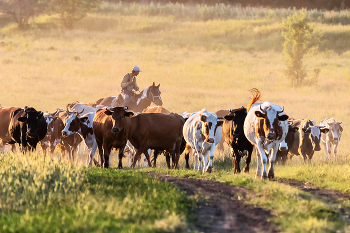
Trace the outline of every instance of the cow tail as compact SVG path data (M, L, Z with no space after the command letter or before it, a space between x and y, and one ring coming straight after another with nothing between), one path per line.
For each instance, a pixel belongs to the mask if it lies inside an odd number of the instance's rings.
M261 93L258 89L254 88L249 91L251 92L253 96L252 100L247 107L247 111L248 113L252 105L258 101L261 97Z

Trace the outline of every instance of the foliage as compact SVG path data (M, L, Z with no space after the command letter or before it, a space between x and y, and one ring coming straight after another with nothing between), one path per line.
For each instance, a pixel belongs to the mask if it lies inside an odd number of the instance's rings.
M49 11L60 15L60 19L63 27L68 29L72 29L75 23L86 17L88 13L92 12L97 9L97 8L101 2L101 0L49 0Z
M187 200L185 195L176 190L172 185L131 170L127 171L117 171L110 169L88 168L63 161L59 161L32 154L24 156L20 153L16 154L8 153L1 156L0 165L0 220L1 232L145 232L160 232L181 230L188 227L187 223L196 200Z
M28 27L28 23L30 18L35 16L42 12L44 10L46 3L42 0L0 0L0 12L2 12L6 14L11 16L18 26L18 28L23 29Z
M315 49L323 33L315 32L313 28L309 23L306 10L301 10L288 17L282 24L282 34L285 39L284 45L283 43L284 51L285 61L287 68L285 71L285 75L291 80L293 86L301 86L305 77L307 76L306 69L304 63L304 57Z

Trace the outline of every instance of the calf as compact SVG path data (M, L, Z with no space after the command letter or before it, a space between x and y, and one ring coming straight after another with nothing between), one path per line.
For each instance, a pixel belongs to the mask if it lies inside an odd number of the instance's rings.
M248 140L244 134L244 122L247 115L247 109L243 107L229 111L231 112L223 118L225 118L223 125L223 136L226 142L232 149L232 155L234 158L234 173L241 173L240 165L240 161L243 156L245 152L247 152L246 165L243 172L249 172L249 167L251 159L251 155L253 150L253 146Z
M45 137L39 143L42 149L44 156L46 156L47 152L48 148L51 155L53 154L56 147L62 141L61 138L62 138L61 131L63 128L63 124L62 120L58 117L58 113L64 111L63 109L58 109L53 113L44 113L43 115L46 121L47 125L47 132Z
M41 111L37 111L33 108L26 107L23 109L19 109L13 112L11 118L9 129L9 133L10 139L8 143L13 144L17 143L21 146L21 150L25 153L28 148L33 151L35 150L38 142L42 140L45 136L47 131L47 126L46 121Z
M343 127L341 125L342 122L337 121L333 118L330 119L326 118L327 119L321 121L320 126L323 126L330 129L328 133L321 134L321 138L325 151L325 157L328 158L328 155L331 156L332 148L333 145L334 147L333 151L334 157L335 158L336 158L337 148L343 131Z
M261 98L261 93L256 89L252 89L253 96L252 100L248 106L248 113L244 123L244 133L248 140L256 147L257 159L257 168L256 177L267 178L274 178L274 164L279 145L285 138L288 132L288 117L280 106L271 103L267 101L263 103L255 103ZM267 175L266 166L267 160L266 153L269 153L269 161L270 163L269 172ZM261 164L263 164L263 168L261 172Z
M315 151L320 151L321 149L320 145L321 139L321 133L328 133L329 129L322 126L316 126L316 122L306 119L290 119L291 125L299 128L299 133L295 135L294 141L299 143L294 143L294 146L290 148L290 153L296 155L302 154L303 158L304 158L304 162L311 160Z
M83 138L85 143L89 150L90 149L91 149L87 163L90 167L92 165L93 157L96 151L97 147L97 145L95 137L93 131L93 120L95 116L95 112L91 112L80 117L78 112L72 112L68 111L68 114L65 126L63 130L62 131L62 135L66 137L67 136L73 135L77 133L78 134Z
M68 111L60 112L58 115L63 124L63 128L59 132L60 135L62 135L62 140L61 144L63 148L64 147L65 150L62 150L61 159L64 155L65 151L68 151L69 156L69 160L73 161L74 163L75 159L75 155L78 149L79 144L83 141L82 140L81 136L77 133L76 133L69 135L63 135L62 132L66 126L67 125L67 121L69 117L69 111L67 110Z
M294 137L295 139L295 134L298 133L299 128L298 127L294 127L290 125L289 124L288 132L286 138L280 144L279 149L276 156L276 162L281 162L282 165L285 165L286 161L288 157L289 150L294 146L294 142L295 144L296 142L298 146L298 142L299 141L295 142Z
M183 128L183 135L186 141L192 149L195 149L197 155L199 155L195 157L195 170L201 170L204 172L212 172L212 161L214 157L214 153L215 147L220 140L222 135L222 127L223 121L220 121L215 113L209 113L206 109L202 109L201 111L193 113L188 119L185 124ZM209 161L207 167L207 162L208 156L209 154ZM200 168L203 163L203 170ZM199 158L199 164L197 163Z

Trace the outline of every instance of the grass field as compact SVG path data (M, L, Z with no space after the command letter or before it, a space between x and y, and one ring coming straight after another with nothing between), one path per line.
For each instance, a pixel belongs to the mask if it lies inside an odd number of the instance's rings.
M90 15L77 24L75 29L68 31L60 29L54 16L42 16L35 18L31 30L18 32L5 16L0 16L0 71L1 89L0 102L2 106L33 106L39 110L52 112L57 108L74 101L94 102L99 98L119 94L121 78L136 64L143 71L138 77L138 85L143 89L154 82L160 85L164 107L173 112L198 111L204 108L210 111L246 106L252 97L248 90L254 87L259 89L263 95L262 99L282 106L290 117L314 119L319 123L322 119L333 117L342 123L344 130L338 149L338 160L325 161L323 150L314 154L312 165L303 165L301 157L296 157L284 167L277 165L275 173L277 178L299 179L313 183L318 186L349 193L350 165L349 124L346 119L350 114L350 45L350 17L348 11L336 12L308 11L310 18L316 29L324 32L319 51L307 58L308 76L304 87L292 88L283 74L284 67L282 52L281 20L290 14L293 10L253 9L221 7L174 5L144 5L132 4L125 6L105 4L100 11ZM45 226L46 231L58 226L66 228L68 232L86 231L101 232L105 229L121 232L137 232L140 226L147 231L181 231L191 227L192 204L197 200L189 200L172 186L149 177L145 174L149 169L119 171L94 169L57 162L7 154L2 159L0 168L2 190L0 190L1 211L0 220L5 232L27 231L36 232L39 226ZM249 188L260 196L245 201L274 210L278 216L277 221L283 232L350 232L347 223L336 215L339 206L350 206L349 201L341 200L336 203L326 203L291 187L273 182L254 180L257 157L253 156L250 174L233 175L231 162L228 150L216 154L213 173L204 175L189 171L170 171L171 176L203 177ZM315 81L313 71L316 67L322 71ZM153 205L149 203L150 198L160 200ZM158 165L165 167L163 157ZM176 203L170 207L163 203ZM163 168L157 172L168 173Z

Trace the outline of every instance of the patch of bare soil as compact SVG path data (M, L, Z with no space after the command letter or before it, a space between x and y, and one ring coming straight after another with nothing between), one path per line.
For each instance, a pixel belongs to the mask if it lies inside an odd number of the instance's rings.
M254 232L279 232L278 227L268 220L274 217L271 211L243 203L247 194L253 194L248 189L214 181L210 181L205 179L197 179L174 177L163 174L155 173L148 173L152 176L161 180L169 182L173 184L178 188L182 190L188 195L200 195L205 197L198 203L195 215L195 226L199 232L218 232L222 233L231 232L249 233Z
M314 185L308 182L291 179L278 179L277 181L280 183L286 184L312 194L319 197L332 199L336 200L337 199L346 199L350 200L350 195L344 194L339 191L324 189L318 188Z

